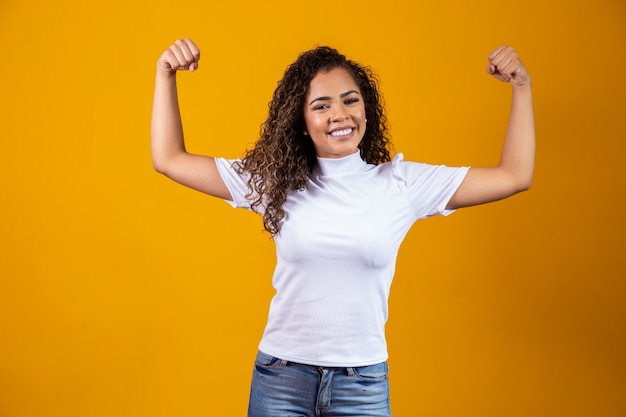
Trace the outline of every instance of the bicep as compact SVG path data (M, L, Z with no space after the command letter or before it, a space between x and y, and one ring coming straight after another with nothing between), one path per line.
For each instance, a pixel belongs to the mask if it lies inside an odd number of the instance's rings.
M188 187L221 199L232 200L232 196L228 189L219 172L214 158L208 156L185 153L180 153L169 161L167 166L158 171L173 180Z
M492 167L488 168L470 168L461 184L448 203L446 209L455 209L483 204L503 199L522 191L528 188L516 182L515 177L511 175L505 170L500 167Z

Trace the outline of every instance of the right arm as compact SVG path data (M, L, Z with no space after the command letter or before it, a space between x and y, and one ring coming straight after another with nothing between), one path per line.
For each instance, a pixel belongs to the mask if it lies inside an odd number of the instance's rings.
M177 95L176 74L178 70L188 70L193 71L197 69L200 56L200 51L190 39L178 40L159 57L157 65L151 124L151 151L153 165L156 171L181 184L219 198L231 200L232 197L218 171L214 158L200 155L190 154L185 150L183 131Z

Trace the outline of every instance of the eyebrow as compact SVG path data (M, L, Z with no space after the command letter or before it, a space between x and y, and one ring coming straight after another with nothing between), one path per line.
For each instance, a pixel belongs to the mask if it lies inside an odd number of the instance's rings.
M309 105L310 105L317 101L322 101L331 100L331 97L327 96L322 96L324 97L320 97L316 98L309 103ZM343 98L351 94L355 93L361 95L355 90L350 90L340 94L340 98Z

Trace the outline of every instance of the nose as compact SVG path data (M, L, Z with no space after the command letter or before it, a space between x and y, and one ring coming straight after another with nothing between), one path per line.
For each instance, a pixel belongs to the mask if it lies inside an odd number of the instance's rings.
M339 123L344 122L350 118L350 109L345 106L344 103L339 102L336 106L332 107L333 112L330 112L330 116L329 121L332 123Z
M348 120L350 117L349 113L348 113L344 111L338 111L338 112L332 115L331 114L330 121L333 122L342 122Z

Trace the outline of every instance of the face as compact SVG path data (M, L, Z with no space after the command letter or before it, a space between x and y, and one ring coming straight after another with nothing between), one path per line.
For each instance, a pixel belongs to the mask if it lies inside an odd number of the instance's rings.
M304 115L306 126L306 133L311 137L318 157L329 158L339 158L350 155L358 151L358 147L365 133L366 126L364 102L359 88L351 75L346 69L336 68L326 72L320 72L313 78L305 104Z

